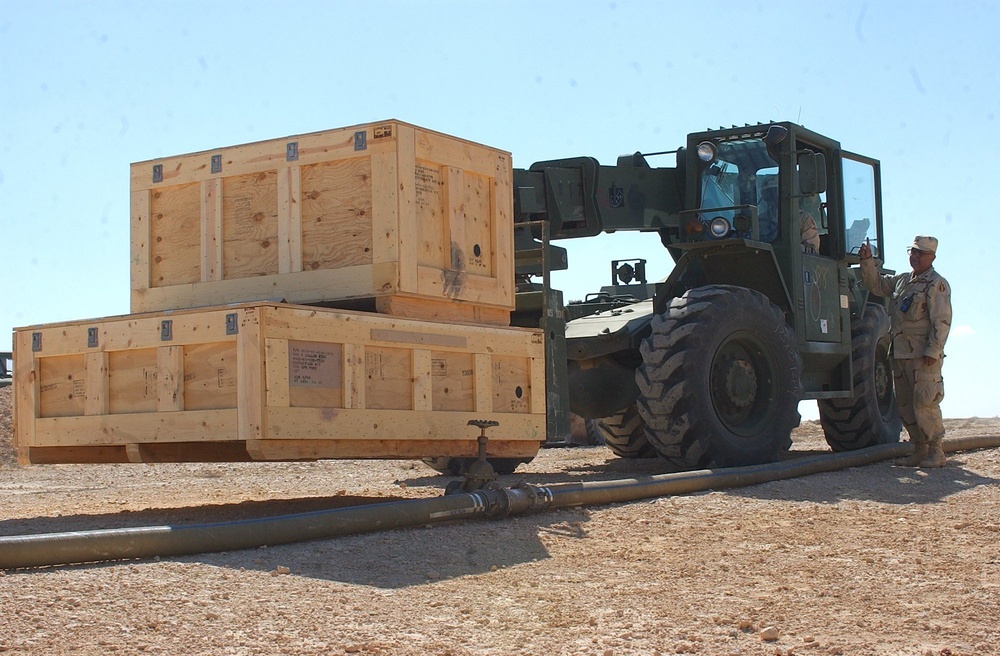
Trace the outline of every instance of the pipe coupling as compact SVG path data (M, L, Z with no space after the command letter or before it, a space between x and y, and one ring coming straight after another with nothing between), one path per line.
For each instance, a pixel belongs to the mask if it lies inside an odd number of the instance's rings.
M553 493L549 488L532 486L522 480L512 487L504 487L496 483L490 483L480 490L471 494L478 496L485 509L485 514L491 518L501 519L511 516L540 512L548 508L553 500Z

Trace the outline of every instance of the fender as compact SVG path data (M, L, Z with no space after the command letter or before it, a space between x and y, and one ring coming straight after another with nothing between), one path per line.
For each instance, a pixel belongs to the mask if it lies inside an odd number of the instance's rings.
M683 295L687 290L711 284L723 284L743 287L757 291L766 296L787 315L792 311L791 295L779 268L778 262L771 244L747 239L727 239L713 242L672 243L670 248L681 253L673 270L660 287L654 301L654 310L657 315L664 312L671 299Z

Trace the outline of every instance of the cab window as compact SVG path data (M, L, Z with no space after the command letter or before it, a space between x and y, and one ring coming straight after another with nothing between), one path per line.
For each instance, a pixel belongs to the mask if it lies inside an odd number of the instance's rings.
M850 253L857 253L862 243L870 239L873 256L882 257L880 245L877 240L876 218L876 203L875 170L871 164L851 159L845 156L843 160L844 208L845 214L846 250Z

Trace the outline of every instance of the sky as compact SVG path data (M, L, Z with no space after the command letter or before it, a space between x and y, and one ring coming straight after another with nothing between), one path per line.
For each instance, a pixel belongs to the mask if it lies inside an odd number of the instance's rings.
M839 141L845 149L881 160L888 268L908 270L905 248L917 233L940 238L936 268L953 286L954 326L945 350L946 417L1000 416L1000 395L993 388L1000 352L989 339L998 318L1000 267L994 259L993 205L984 191L998 188L996 159L1000 149L1000 50L990 47L1000 20L1000 1L855 0L674 2L665 0L349 1L178 0L168 3L112 1L0 0L0 281L0 350L9 350L13 327L129 314L129 166L134 162L394 118L511 152L518 169L546 159L589 155L612 165L619 154L676 149L691 131L788 119ZM645 257L650 280L668 275L671 261L653 235L618 235L559 244L569 248L570 271L553 279L570 301L610 283L610 260ZM803 404L803 417L815 418L815 404Z

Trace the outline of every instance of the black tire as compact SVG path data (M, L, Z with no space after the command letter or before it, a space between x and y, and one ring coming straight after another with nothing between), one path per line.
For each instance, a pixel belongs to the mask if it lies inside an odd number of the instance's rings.
M863 317L852 327L853 398L820 400L818 404L820 418L827 442L834 451L849 451L876 445L898 442L900 438L901 424L894 393L890 333L890 320L886 311L882 306L872 304L866 306Z
M476 458L444 457L423 458L422 461L428 466L442 474L454 476L462 476L467 472L470 464L476 461ZM487 458L487 461L491 464L498 475L512 475L519 465L529 463L534 458Z
M602 436L604 444L618 457L630 459L651 458L656 457L657 453L648 440L645 433L645 425L634 404L623 411L612 416L597 420L588 420Z
M801 358L797 350L793 331L786 325L782 311L759 292L735 286L715 285L690 290L672 302L664 314L653 318L651 335L643 341L640 350L643 360L635 375L640 392L637 408L646 426L646 436L657 453L678 469L742 466L776 461L791 445L791 431L801 422L797 406L802 396Z
M587 446L600 446L605 444L604 434L600 429L598 422L601 420L587 419L584 422L587 441Z

